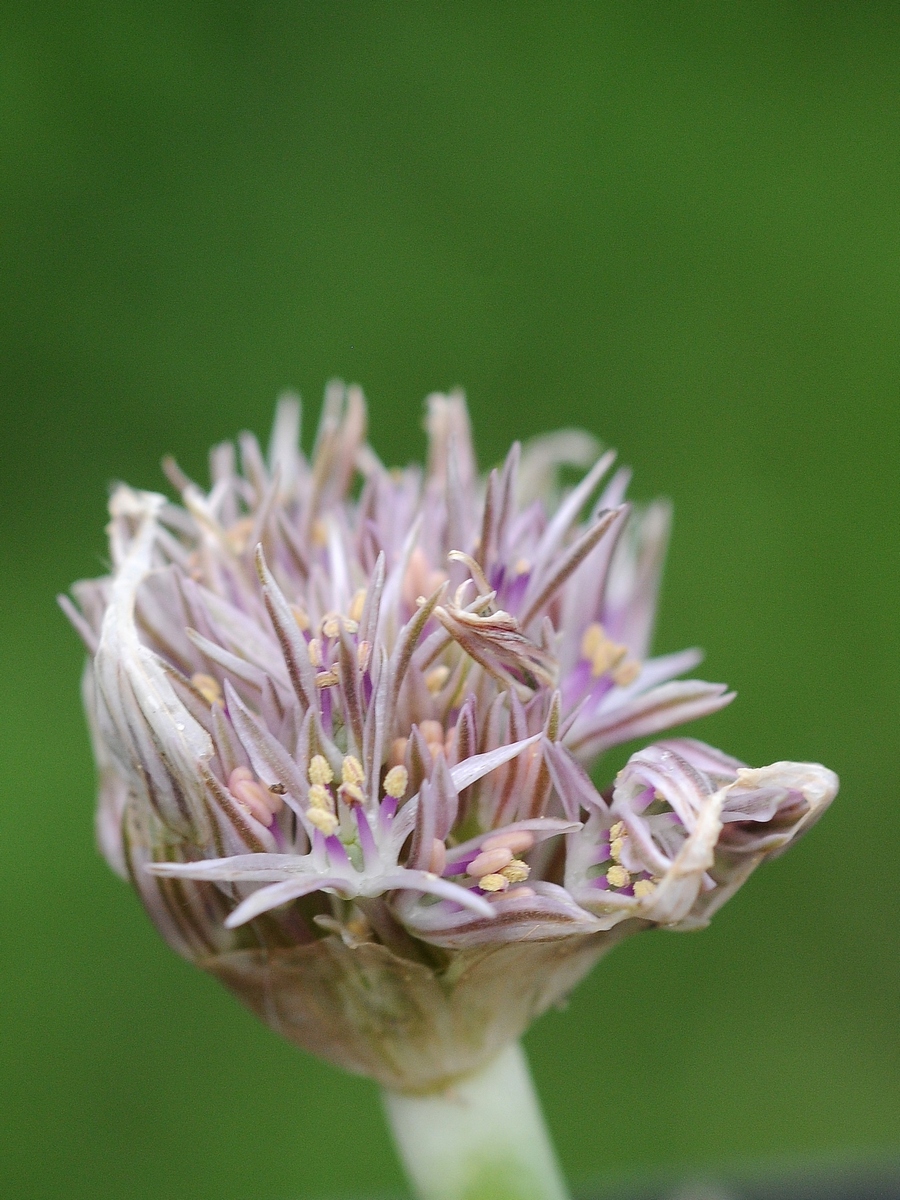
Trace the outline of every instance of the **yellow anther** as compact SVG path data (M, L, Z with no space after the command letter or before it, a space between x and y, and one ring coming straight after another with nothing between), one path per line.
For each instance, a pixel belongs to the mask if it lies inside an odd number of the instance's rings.
M371 652L371 642L363 640L358 643L357 650L357 663L360 671L365 671L368 665Z
M504 891L510 887L509 880L502 874L491 873L480 878L478 886L483 890L489 892L497 892Z
M439 665L428 672L425 676L425 683L429 692L434 695L440 692L449 678L450 674L450 668L445 665Z
M308 776L311 783L315 785L323 785L331 783L334 778L334 773L326 758L323 755L315 754L310 761L308 771Z
M610 641L606 641L598 646L591 660L591 672L593 677L597 678L618 666L627 653L627 647Z
M514 571L515 575L520 576L527 573L531 570L531 564L527 558L519 558L514 565Z
M338 614L333 613L326 614L321 623L321 630L323 635L327 638L333 638L338 635L340 628L340 620Z
M326 810L317 808L310 808L307 812L307 818L311 824L327 837L333 835L339 826L339 822L335 815Z
M308 614L299 606L294 604L289 606L294 617L296 623L301 632L305 632L309 630L310 626L310 620Z
M342 782L349 784L361 784L364 779L364 771L359 759L352 755L348 755L343 758L342 765Z
M641 668L641 664L635 660L626 660L612 672L613 683L621 687L629 686L636 679L640 672Z
M521 883L529 877L531 869L529 865L520 859L513 859L500 873L512 884Z
M333 802L331 794L325 786L317 783L311 786L308 793L310 807L329 812L333 811Z
M315 683L317 688L322 689L336 685L339 681L338 671L332 668L327 670L321 671L316 674Z
M365 798L362 790L356 783L342 783L339 790L341 796L348 805L363 804Z
M588 625L582 637L581 644L581 653L582 657L588 660L593 660L597 648L607 640L604 628L601 624L595 622Z
M610 842L610 855L613 860L618 861L621 859L621 855L625 845L625 836L621 837L615 838Z
M442 725L439 721L432 719L425 719L419 725L419 730L426 743L433 743L442 744L444 739L444 730Z
M639 880L634 885L634 893L635 897L640 899L645 898L653 894L656 889L656 885L649 880Z
M628 871L620 865L614 865L606 872L606 878L611 887L620 888L626 887L630 882L630 875Z
M317 638L312 638L307 647L310 660L313 667L317 667L321 666L322 662L321 641Z
M402 765L393 766L387 773L384 782L384 788L386 795L396 799L401 798L405 793L407 789L409 779L406 767Z
M313 522L311 530L311 540L314 545L321 548L327 545L328 537L327 527L322 520L318 519Z
M234 523L227 531L225 536L232 549L238 554L242 553L246 548L249 537L253 529L254 523L253 518L245 517Z
M610 640L601 624L594 622L588 626L582 637L581 646L582 656L590 662L593 677L598 677L620 665L627 654L627 648Z
M626 836L627 830L623 821L616 821L611 827L609 831L610 840L612 841Z
M355 622L359 622L362 615L366 599L366 589L360 589L354 595L349 608L349 616Z
M201 673L195 673L191 678L191 682L209 704L217 703L221 704L223 697L222 690L217 680L213 677L207 674Z
M341 623L348 634L355 634L358 630L358 622L348 617L341 617Z

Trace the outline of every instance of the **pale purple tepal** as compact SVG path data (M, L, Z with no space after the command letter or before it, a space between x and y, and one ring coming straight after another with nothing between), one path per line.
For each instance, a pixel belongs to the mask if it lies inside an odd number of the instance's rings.
M399 1093L431 1093L478 1070L569 989L620 937L653 925L685 930L702 926L762 860L779 853L818 818L838 789L835 774L818 765L782 762L754 770L695 739L668 739L639 750L603 793L588 774L604 750L716 711L733 698L724 685L678 679L701 659L698 651L648 656L670 513L662 502L635 513L623 500L629 475L585 433L566 431L514 445L501 468L479 476L463 397L436 395L427 400L428 466L386 470L366 440L365 405L359 389L330 385L311 459L299 452L299 404L281 401L267 458L250 434L213 450L208 494L168 464L182 504L120 485L110 500L111 575L75 586L64 606L91 653L83 687L100 777L99 840L112 867L131 879L159 931L178 951L221 979L274 1028L302 1046ZM577 487L561 487L560 468L588 470Z

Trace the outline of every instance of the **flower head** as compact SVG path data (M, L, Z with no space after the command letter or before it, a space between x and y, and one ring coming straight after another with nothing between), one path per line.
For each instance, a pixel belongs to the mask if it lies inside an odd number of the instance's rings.
M699 661L698 651L647 657L669 518L663 503L634 514L623 500L628 477L585 433L565 432L513 447L502 467L479 478L462 396L431 396L427 406L428 468L387 471L365 441L365 407L360 391L331 385L310 461L299 451L299 405L281 401L267 460L250 434L238 443L214 448L208 494L167 463L182 504L120 486L110 500L112 575L76 586L63 604L91 653L84 691L100 778L98 839L113 868L131 878L157 927L176 949L220 977L271 1024L304 1046L400 1090L428 1089L477 1066L562 995L621 935L652 924L688 929L703 924L761 860L779 852L819 815L837 791L835 775L818 765L781 763L755 771L695 740L662 741L633 755L609 792L599 793L586 771L606 748L712 712L733 699L723 685L678 679ZM577 487L559 490L560 467L589 468Z

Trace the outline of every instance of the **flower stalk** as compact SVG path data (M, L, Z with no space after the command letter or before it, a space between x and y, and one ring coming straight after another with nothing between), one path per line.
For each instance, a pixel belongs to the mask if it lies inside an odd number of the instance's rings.
M542 1115L525 1055L518 1042L508 1043L498 1055L474 1073L437 1092L417 1096L387 1090L383 1092L384 1106L397 1148L418 1200L568 1200L568 1193Z

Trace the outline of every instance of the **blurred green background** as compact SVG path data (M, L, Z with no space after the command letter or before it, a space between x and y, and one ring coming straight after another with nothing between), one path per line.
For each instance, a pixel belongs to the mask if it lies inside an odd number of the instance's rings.
M338 374L367 388L375 448L399 463L422 454L421 401L429 390L466 386L484 467L498 460L511 440L565 423L590 427L636 468L635 496L671 495L677 514L656 646L705 645L704 677L735 685L739 701L692 731L757 765L781 758L824 760L842 775L842 796L827 818L791 855L759 873L701 936L655 934L628 942L526 1040L562 1160L572 1180L709 1163L856 1158L900 1151L900 956L898 952L897 479L900 319L900 9L893 3L336 4L6 0L0 11L2 314L2 825L0 1025L0 1178L9 1197L259 1200L375 1193L402 1187L373 1088L283 1046L224 993L172 954L92 848L93 777L77 692L82 653L52 600L71 580L103 571L106 487L115 478L158 488L164 450L200 477L208 444L250 426L265 435L277 392L293 386L307 399L307 438L326 379Z

